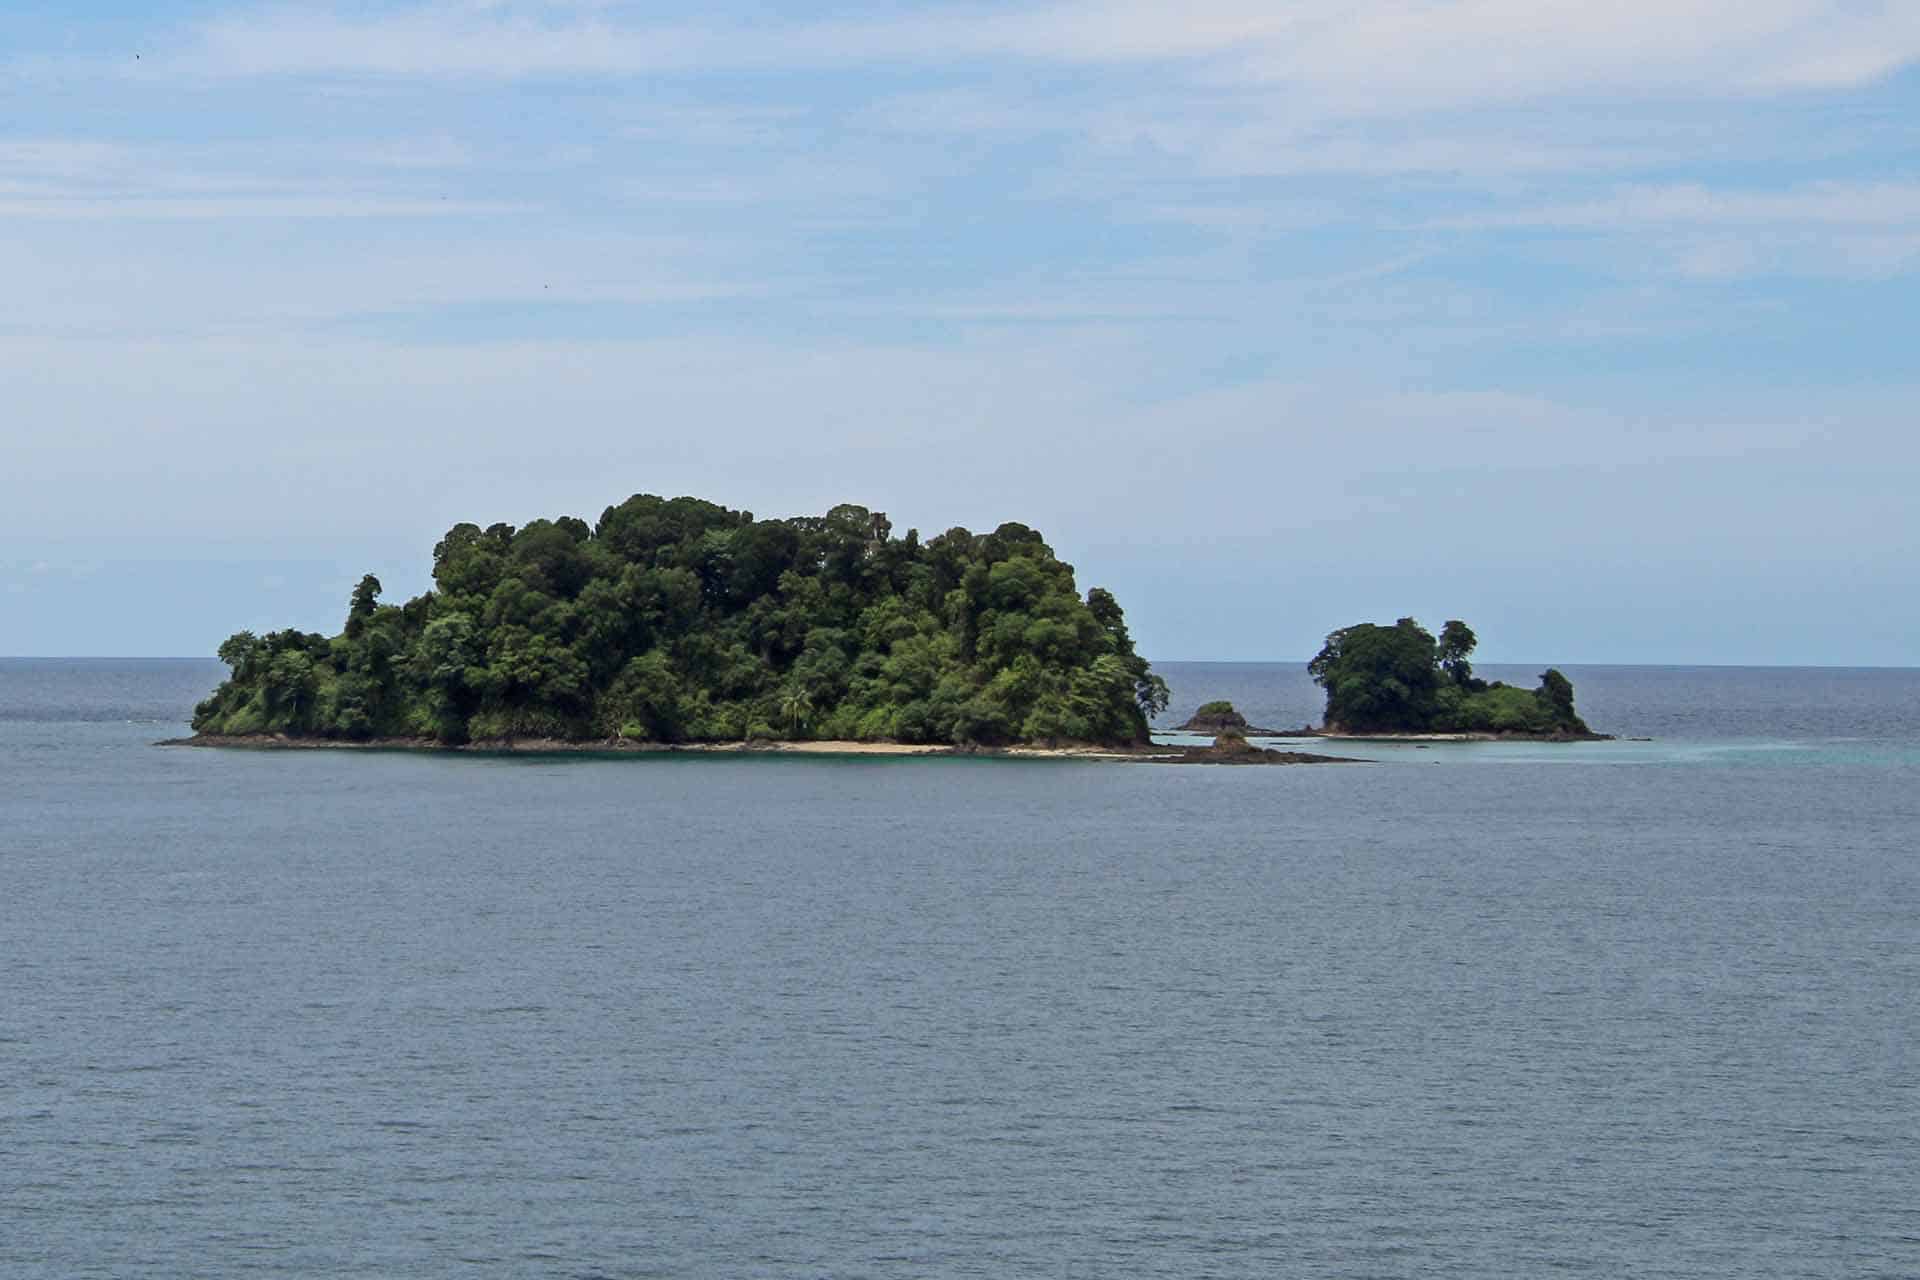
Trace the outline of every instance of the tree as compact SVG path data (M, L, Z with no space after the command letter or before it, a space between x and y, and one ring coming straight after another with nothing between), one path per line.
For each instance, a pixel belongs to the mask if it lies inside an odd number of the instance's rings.
M1587 725L1575 711L1573 686L1570 680L1556 668L1550 668L1540 676L1541 683L1535 695L1551 714L1555 727L1576 733L1588 733Z
M688 715L686 692L683 681L666 654L656 649L631 660L599 703L603 731L610 735L665 742L679 741L685 733Z
M380 581L373 574L366 574L360 581L351 594L348 614L345 626L345 635L350 640L358 638L369 619L373 617L382 588Z
M1455 686L1466 687L1473 681L1472 666L1468 659L1478 642L1471 629L1462 621L1450 620L1444 625L1437 644L1437 660L1441 669Z
M243 630L231 636L218 647L217 657L231 668L235 682L245 683L251 681L255 674L254 667L262 647L258 638L250 631Z
M1170 691L1164 679L1157 674L1148 673L1135 680L1135 694L1136 704L1144 718L1150 721L1167 709L1170 701Z
M811 725L814 707L811 697L804 688L794 687L789 689L781 703L781 713L791 735L797 737Z
M1308 664L1311 675L1327 692L1325 720L1328 727L1354 731L1417 732L1429 728L1439 683L1434 638L1412 618L1402 618L1392 627L1363 623L1331 633L1319 654Z
M593 576L594 568L590 556L563 517L563 522L535 521L522 529L514 536L511 548L511 564L528 585L556 598L570 599L578 595ZM570 525L585 530L583 522L572 520Z

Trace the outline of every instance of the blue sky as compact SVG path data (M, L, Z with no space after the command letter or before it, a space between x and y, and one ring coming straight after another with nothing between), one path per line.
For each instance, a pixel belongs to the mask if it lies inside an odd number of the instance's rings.
M1859 0L1218 0L952 5L480 0L422 4L9 3L0 24L0 654L203 654L240 626L337 629L352 582L371 568L395 597L425 588L428 550L448 524L598 511L632 492L692 493L774 516L859 501L927 531L1021 519L1125 603L1144 652L1162 658L1304 658L1329 629L1363 619L1467 617L1488 660L1920 664L1920 4Z

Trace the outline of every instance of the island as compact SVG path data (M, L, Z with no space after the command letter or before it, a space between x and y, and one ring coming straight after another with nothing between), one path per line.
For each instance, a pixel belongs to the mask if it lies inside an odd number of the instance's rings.
M365 746L559 750L860 750L875 752L1001 751L1195 763L1297 763L1319 756L1152 745L1148 723L1167 706L1168 686L1135 651L1119 602L1103 587L1079 594L1073 571L1031 527L1009 522L984 535L956 527L923 542L916 529L896 537L886 514L844 504L821 516L765 520L700 499L639 494L605 510L594 525L570 516L520 526L456 524L433 549L433 588L401 605L381 603L382 583L368 574L352 592L339 635L289 631L233 634L217 651L232 673L194 712L192 745Z
M1332 632L1308 669L1326 694L1324 721L1317 737L1451 737L1516 738L1546 741L1606 740L1611 736L1592 732L1575 710L1573 684L1556 668L1545 670L1537 688L1530 690L1475 678L1469 657L1478 643L1474 632L1461 620L1448 621L1437 639L1414 619L1403 617L1390 626L1361 623Z
M1271 737L1305 736L1313 732L1310 728L1294 731L1276 730L1251 726L1230 701L1216 700L1203 703L1187 721L1177 727L1175 732L1203 733L1221 736L1245 738L1254 736Z

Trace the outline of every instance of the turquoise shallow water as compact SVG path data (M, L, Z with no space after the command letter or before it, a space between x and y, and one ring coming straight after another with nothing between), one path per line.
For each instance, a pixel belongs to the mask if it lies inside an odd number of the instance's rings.
M218 671L212 664L0 663L0 1223L0 1275L140 1276L1909 1276L1920 1272L1920 1033L1919 674L1569 669L1596 727L1657 740L1587 746L1389 748L1368 768L1204 769L968 760L503 758L156 750ZM1218 695L1282 726L1308 716L1296 667L1169 665L1179 713Z

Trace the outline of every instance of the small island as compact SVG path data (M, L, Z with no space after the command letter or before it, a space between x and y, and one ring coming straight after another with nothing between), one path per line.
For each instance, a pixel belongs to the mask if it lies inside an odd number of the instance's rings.
M240 632L218 649L232 674L196 711L192 727L206 739L459 744L534 740L550 743L844 742L990 747L1042 744L1116 748L1148 745L1150 716L1166 707L1167 686L1135 652L1119 602L1102 587L1078 594L1073 572L1032 528L1009 522L984 535L956 527L923 543L915 530L897 538L886 515L844 504L819 517L764 520L699 499L638 495L606 509L594 526L571 516L521 526L456 524L433 550L433 589L399 606L380 602L381 583L369 574L352 593L340 635Z
M1437 639L1413 618L1402 618L1390 626L1362 623L1332 632L1308 669L1327 694L1322 737L1447 737L1514 738L1544 741L1606 741L1611 735L1595 734L1575 711L1573 684L1555 667L1544 671L1537 688L1530 690L1475 678L1470 660L1478 638L1462 620L1448 621Z
M1251 736L1275 737L1296 736L1310 732L1310 730L1288 731L1252 727L1230 701L1217 700L1203 703L1187 721L1177 727L1175 731L1244 738Z

